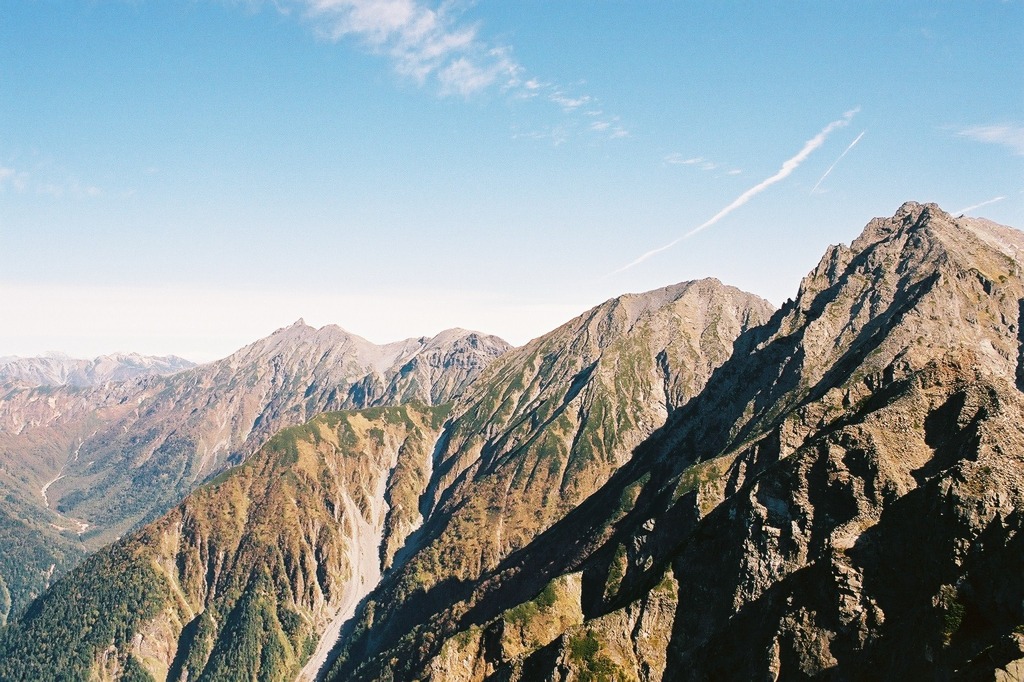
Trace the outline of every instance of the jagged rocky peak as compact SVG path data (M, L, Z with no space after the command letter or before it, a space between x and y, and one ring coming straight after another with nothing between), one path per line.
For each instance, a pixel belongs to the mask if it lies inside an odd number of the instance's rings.
M349 360L381 375L389 375L421 353L428 352L452 355L474 351L483 358L496 357L512 346L496 336L455 328L443 331L433 337L414 337L384 344L377 344L333 324L317 328L308 325L301 318L291 325L277 330L267 337L245 347L231 356L234 364L251 361L255 357L279 355L297 356L302 355L313 356L322 351L321 360L345 355Z
M463 348L485 352L489 352L493 349L509 350L512 346L499 337L492 335L456 327L441 331L433 337L421 337L424 347L432 349Z
M492 360L508 351L512 346L498 337L458 328L454 328L441 332L433 337L422 337L401 342L403 351L395 355L392 361L391 380L386 393L388 402L407 402L411 400L419 400L434 404L449 402L462 394Z
M818 266L803 280L794 307L800 314L790 316L782 325L791 331L802 329L805 366L821 374L840 358L837 351L855 346L873 351L872 371L881 371L899 357L898 367L921 367L943 348L966 346L977 352L983 363L995 372L1017 363L1021 286L1019 254L1024 245L1021 233L988 221L952 217L933 204L907 203L902 205L892 218L874 218L850 247L830 247ZM870 333L884 327L887 334Z
M314 348L334 349L338 352L354 352L358 355L372 355L371 349L374 344L335 325L326 325L318 329L307 324L302 318L292 324L276 330L268 336L247 345L226 358L234 365L251 361L255 357L270 356L277 354L289 355L298 350Z
M682 282L646 292L625 294L608 300L605 305L613 309L620 309L626 313L625 326L631 326L644 316L649 314L683 298L688 297L709 305L717 298L728 296L750 300L751 295L723 284L716 278L704 278L706 279Z
M397 606L379 607L396 593L382 587L370 637L350 643L335 679L377 679L381 674L452 679L790 679L948 678L955 673L980 679L1024 671L1024 614L1019 571L1007 569L1024 561L1020 532L1024 510L1020 333L1022 289L1015 231L972 219L952 218L934 206L907 204L892 218L874 220L851 246L832 247L804 281L799 295L765 325L738 337L735 351L697 397L684 404L608 481L553 526L422 619Z

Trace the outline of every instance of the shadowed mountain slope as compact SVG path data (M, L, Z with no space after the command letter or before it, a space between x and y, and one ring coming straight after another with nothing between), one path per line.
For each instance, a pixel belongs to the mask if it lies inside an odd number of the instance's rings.
M1018 532L1024 507L1024 401L1020 392L1022 283L1019 257L1024 235L983 221L952 218L933 205L905 204L893 218L874 220L850 247L833 247L769 324L738 338L734 355L712 375L701 395L679 408L609 481L544 533L464 588L448 589L420 614L392 603L392 622L362 616L368 635L349 640L331 678L483 680L581 679L928 678L990 679L1000 670L1019 675L1023 658L1020 565L1024 555ZM374 599L389 602L387 581Z

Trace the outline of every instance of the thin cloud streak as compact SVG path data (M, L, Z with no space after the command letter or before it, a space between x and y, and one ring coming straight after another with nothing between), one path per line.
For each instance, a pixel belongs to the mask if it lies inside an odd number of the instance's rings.
M979 208L993 204L1003 200L1007 197L1004 196L998 196L993 198L956 211L953 213L959 215L968 213Z
M720 169L727 164L718 163L699 156L697 157L687 157L681 153L673 152L663 157L663 162L668 165L680 165L693 166L705 171L711 171ZM733 168L724 172L728 175L737 175L741 173L741 170Z
M997 125L983 125L973 126L960 131L958 135L978 142L1001 145L1009 148L1017 155L1024 156L1024 126L1015 124L1001 124Z
M830 133L836 129L847 125L861 108L858 107L845 113L842 118L830 123L816 135L805 143L803 147L796 155L785 161L776 173L743 193L732 202L707 221L667 244L647 252L626 265L609 274L614 275L630 269L654 256L675 246L681 242L712 226L726 216L772 185L786 178L816 150L824 143Z
M815 192L821 184L844 157L855 147L867 131L862 131L839 156L835 161L825 172L811 190L810 194L814 194Z
M0 166L0 193L6 192L7 186L20 195L31 191L37 195L60 199L67 197L77 199L95 198L104 195L103 189L94 185L83 183L75 178L52 178L41 177L38 171L32 174L9 167Z

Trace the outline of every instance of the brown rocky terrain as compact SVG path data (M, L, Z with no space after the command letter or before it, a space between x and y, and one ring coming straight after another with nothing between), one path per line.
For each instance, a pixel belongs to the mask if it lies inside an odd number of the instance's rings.
M714 373L701 394L671 414L666 423L607 483L544 533L469 584L450 583L427 611L393 608L390 621L362 616L370 635L348 641L332 675L338 679L726 679L779 678L870 679L1013 678L1022 666L1021 518L1024 463L1024 401L1021 394L1022 234L986 222L949 216L933 205L905 204L893 218L874 220L850 247L833 247L769 324L738 338L734 355ZM387 580L369 599L388 603L395 589Z

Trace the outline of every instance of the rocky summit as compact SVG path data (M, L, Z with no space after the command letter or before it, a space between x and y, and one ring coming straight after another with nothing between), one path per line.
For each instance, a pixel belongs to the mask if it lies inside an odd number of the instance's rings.
M1024 673L1024 331L1023 233L987 221L948 215L936 206L906 203L892 217L874 219L850 246L832 246L781 309L710 279L611 300L522 347L488 355L483 338L459 333L455 344L419 340L358 355L363 366L400 368L388 378L294 384L267 378L267 357L254 346L211 374L187 371L214 422L232 411L223 385L250 363L269 403L307 422L280 431L281 418L248 441L254 452L151 521L83 561L0 631L0 679L336 680L1019 679ZM15 393L4 400L36 415L43 395ZM312 358L354 341L337 335L302 357ZM74 444L79 432L53 417L47 427ZM179 380L139 379L159 397ZM272 337L259 343L281 349L282 363L295 341ZM230 448L206 450L211 462L235 462ZM144 403L117 399L104 405L128 414ZM439 379L439 367L470 366L474 372ZM81 510L106 503L82 495ZM301 326L280 335L309 335Z

